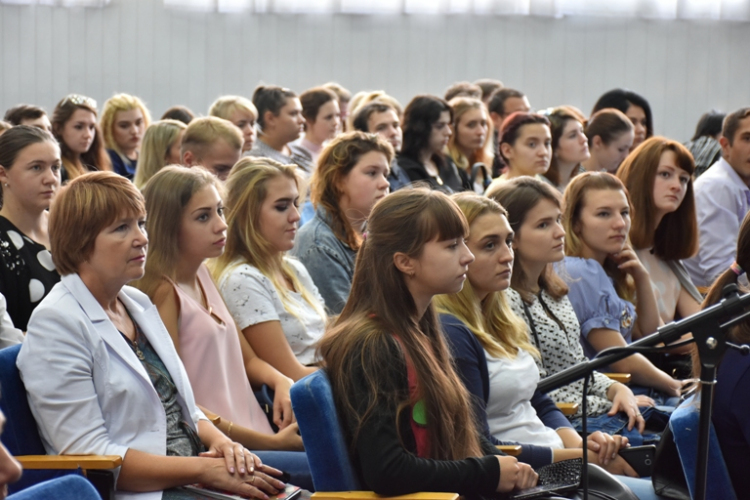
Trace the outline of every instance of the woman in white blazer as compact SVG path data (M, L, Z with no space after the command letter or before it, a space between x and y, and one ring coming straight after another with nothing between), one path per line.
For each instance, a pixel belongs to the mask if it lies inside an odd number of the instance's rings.
M187 375L156 309L145 294L124 284L143 275L148 240L144 230L145 210L142 196L128 180L110 172L96 172L76 178L59 194L50 212L50 236L53 259L63 278L35 310L17 363L47 452L53 454L100 454L124 457L116 479L117 498L161 499L180 498L179 486L197 483L259 498L274 494L285 485L273 477L281 472L263 465L257 457L214 427L196 406Z

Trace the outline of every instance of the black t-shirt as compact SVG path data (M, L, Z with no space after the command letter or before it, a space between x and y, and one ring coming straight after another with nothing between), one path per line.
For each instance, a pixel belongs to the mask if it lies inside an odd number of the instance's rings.
M26 331L28 321L33 310L50 291L60 278L54 264L50 253L45 246L33 241L25 235L8 220L0 215L0 291L6 298L8 312L16 328Z

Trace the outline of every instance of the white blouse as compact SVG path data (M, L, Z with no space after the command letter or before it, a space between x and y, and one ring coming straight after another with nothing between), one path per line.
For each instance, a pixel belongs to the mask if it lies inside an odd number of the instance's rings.
M279 321L289 344L293 352L301 364L308 365L316 362L315 352L317 343L325 331L325 319L297 292L289 291L293 312L287 311L278 292L269 278L263 274L255 267L245 263L234 267L231 272L223 275L219 283L219 289L232 316L241 330L253 325L270 321ZM290 264L301 284L306 290L310 291L323 311L323 300L304 265L293 259L285 257L285 261Z
M495 358L485 351L489 377L489 396L487 404L487 418L491 435L501 441L514 441L557 449L565 448L562 440L555 430L546 427L538 416L530 401L536 390L540 378L538 369L532 356L526 350L520 350L518 355L513 359L507 358Z

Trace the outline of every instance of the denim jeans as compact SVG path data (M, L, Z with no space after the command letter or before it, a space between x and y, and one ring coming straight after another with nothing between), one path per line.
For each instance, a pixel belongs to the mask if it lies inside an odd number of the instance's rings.
M8 497L8 500L47 500L51 499L62 500L100 500L100 496L92 485L85 479L81 476L72 474L40 483L25 489Z
M601 415L587 418L587 430L588 434L598 431L613 435L618 434L627 437L632 446L639 446L645 444L654 444L659 441L661 432L665 429L668 422L670 413L669 408L641 407L639 410L646 421L647 429L651 429L651 432L644 431L642 436L635 427L631 430L627 430L628 418L625 414L621 412L611 416L605 413ZM570 420L576 431L582 432L582 417L577 417Z
M275 468L279 469L290 474L289 483L310 491L314 491L312 478L305 452L279 451L257 451L253 450L253 453L259 457L263 463Z

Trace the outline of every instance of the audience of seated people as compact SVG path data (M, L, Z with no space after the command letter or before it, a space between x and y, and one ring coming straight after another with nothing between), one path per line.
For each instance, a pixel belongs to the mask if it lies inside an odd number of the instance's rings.
M589 119L567 104L534 114L525 95L495 79L451 84L444 98L419 94L404 108L383 90L351 93L336 82L314 87L299 95L283 87L259 85L250 100L229 94L217 98L204 118L176 105L154 123L140 98L122 92L105 101L100 120L95 100L76 93L61 99L49 119L43 108L23 103L6 110L0 131L0 348L23 342L18 363L47 452L121 455L117 490L146 493L144 498L191 498L180 486L197 482L260 498L281 488L278 469L291 473L291 482L312 490L310 470L288 397L291 384L323 366L328 373L359 477L365 486L388 495L422 490L488 494L536 483L533 467L583 454L615 473L636 475L615 450L641 442L659 427L684 387L690 346L656 357L630 356L606 369L631 374L632 388L596 373L588 391L589 440L581 439L582 410L566 419L552 402L581 403L582 381L541 395L536 383L609 347L621 346L700 310L703 295L714 282L705 306L720 299L720 286L743 276L750 205L750 108L703 114L688 146L655 134L650 104L636 92L617 88L600 96ZM715 423L738 495L748 490L741 476L743 413L730 408L742 387L745 363L734 358L720 367ZM522 442L521 461L497 455L490 443ZM653 498L653 490L642 481L624 480L640 498ZM253 392L264 384L272 391L264 413ZM142 408L139 421L119 411L124 405ZM731 333L738 342L747 341L744 323ZM497 382L510 376L525 382L511 388ZM309 198L309 220L298 208ZM622 437L599 432L601 428L622 432ZM394 416L410 406L409 419ZM221 417L214 426L204 413Z
M179 166L170 166L157 173L143 191L148 218L146 228L150 236L144 276L134 284L153 301L184 365L198 405L221 417L220 428L227 435L255 452L264 463L291 473L295 484L312 489L305 454L295 450L302 450L302 442L293 419L289 394L292 381L257 356L237 327L205 265L206 259L219 257L224 252L227 226L217 178L200 167L190 169ZM281 431L274 433L252 390L251 384L257 387L265 385L274 391L273 422Z

